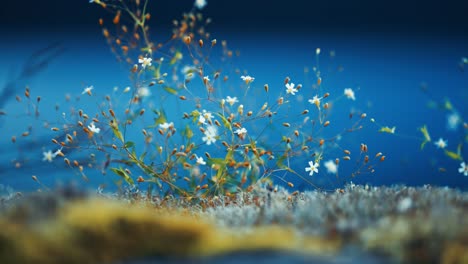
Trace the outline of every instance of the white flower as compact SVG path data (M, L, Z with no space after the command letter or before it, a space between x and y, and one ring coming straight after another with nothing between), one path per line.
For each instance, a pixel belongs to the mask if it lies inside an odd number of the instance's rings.
M204 76L203 79L204 84L206 85L210 80L208 76Z
M206 165L206 163L203 158L204 157L200 157L196 156L196 163L200 165Z
M217 130L216 126L210 125L212 126L208 126L204 133L205 136L201 139L208 145L209 145L216 142Z
M461 166L458 171L460 172L458 173L462 173L465 175L463 176L468 176L468 167L466 163L464 162L463 162L459 165Z
M336 165L336 164L333 160L329 160L325 162L324 161L324 165L326 168L328 173L332 174L336 174L338 170L338 165Z
M199 9L203 9L207 4L206 0L195 0L195 1L194 5Z
M345 88L344 90L344 94L348 99L355 100L356 98L355 99L355 94L353 90L350 88Z
M88 127L88 128L92 133L96 133L96 134L100 132L100 128L96 127L94 123L95 122L91 122L91 123Z
M321 98L319 98L316 94L313 98L308 100L309 103L314 104L316 105L319 110L320 108L320 102Z
M159 127L162 129L166 130L173 126L174 125L173 122L167 123L166 121L165 123L159 124Z
M438 148L439 148L443 149L447 147L447 140L444 140L441 138L440 137L438 141L434 143L437 147Z
M151 61L153 60L150 58L144 57L146 58L140 59L138 61L141 65L143 68L144 70L147 66L151 66L152 65Z
M288 83L284 86L286 86L286 92L289 94L295 95L296 91L297 93L298 91L295 87L294 83Z
M241 78L247 85L254 81L255 78L250 76L241 76Z
M234 133L238 135L240 137L244 137L247 133L247 129L245 128L241 128L234 131Z
M226 101L228 103L232 106L234 104L238 102L239 102L237 98L238 97L233 97L227 96Z
M137 93L138 96L141 97L147 97L151 95L151 92L149 88L145 86L146 87L142 87L138 88Z
M202 124L206 124L206 118L202 115L200 115L199 118L199 123Z
M318 173L318 169L319 165L318 163L315 163L312 161L307 162L309 163L309 167L306 167L305 170L306 172L310 172L309 175L312 176L314 172L315 173Z
M459 114L455 112L454 112L447 116L447 128L452 131L457 129L459 124L461 123L461 119Z
M95 89L94 88L93 86L89 86L85 88L82 93L83 94L87 93L87 94L91 96L92 95L91 90Z
M50 150L46 152L43 152L43 161L45 161L52 162L53 158L55 158L56 155L54 153L53 154L51 150Z

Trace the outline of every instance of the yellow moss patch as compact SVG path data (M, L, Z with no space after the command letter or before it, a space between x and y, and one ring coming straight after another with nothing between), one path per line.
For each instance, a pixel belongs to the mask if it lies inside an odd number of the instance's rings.
M333 254L340 248L340 242L316 238L305 237L296 233L291 229L282 228L277 226L264 227L242 232L236 230L220 229L199 217L179 212L171 212L138 205L131 205L100 199L91 199L84 201L69 203L60 210L55 218L45 220L33 225L26 225L16 224L1 219L0 223L3 228L0 232L0 263L7 263L31 262L40 263L110 263L118 260L150 256L206 256L241 250L273 249L299 251L317 254Z

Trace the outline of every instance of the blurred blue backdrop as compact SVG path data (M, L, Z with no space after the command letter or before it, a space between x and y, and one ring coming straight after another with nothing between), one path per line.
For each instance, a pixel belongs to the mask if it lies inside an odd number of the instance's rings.
M343 109L361 109L383 126L396 126L397 135L378 133L379 127L369 123L356 137L365 141L371 150L384 152L388 160L378 165L375 173L354 178L353 182L377 184L445 185L467 189L468 178L457 172L461 162L449 158L431 142L421 151L421 134L417 129L426 123L434 141L441 137L448 140L449 150L455 150L458 142L465 140L466 131L461 124L455 131L447 129L447 112L436 107L428 108L428 101L435 98L440 104L446 99L450 100L464 121L468 115L468 73L460 67L461 58L468 56L468 37L462 33L468 30L463 14L467 10L465 1L416 1L409 4L399 1L385 2L361 1L352 5L347 1L290 1L279 4L274 1L209 1L203 13L213 18L213 26L209 28L214 38L228 40L230 46L242 53L235 63L256 78L253 86L260 88L267 82L274 89L283 89L282 82L287 75L298 83L305 82L304 67L312 68L315 64L315 48L322 48L322 54L336 53L335 63L343 66L344 71L324 81L331 93L341 94L344 88L351 87L356 91L356 102L347 102ZM56 42L66 49L64 53L52 61L45 71L32 78L17 81L15 94L22 94L26 85L31 87L32 94L41 96L41 119L34 121L33 126L43 126L42 121L61 118L61 111L54 111L55 103L64 104L65 94L79 95L86 86L93 85L101 95L112 92L115 86L122 88L130 85L127 67L118 63L105 42L96 21L104 12L86 1L11 1L2 4L0 19L1 38L0 45L0 89L18 74L32 52ZM49 142L30 148L11 143L11 136L16 134L20 143L20 134L27 129L23 114L25 110L13 99L1 107L8 114L0 117L1 134L0 143L0 183L19 189L33 189L39 187L31 179L31 175L38 175L42 182L49 184L57 181L68 182L76 177L52 164L42 162L42 152L49 148ZM192 0L175 4L171 1L152 1L154 36L167 35L171 20L179 17L182 12L192 10ZM36 160L33 166L16 169L14 160L20 157ZM109 180L98 174L92 181L96 185ZM325 58L321 64L325 66L330 62ZM462 153L466 159L468 154L465 148Z

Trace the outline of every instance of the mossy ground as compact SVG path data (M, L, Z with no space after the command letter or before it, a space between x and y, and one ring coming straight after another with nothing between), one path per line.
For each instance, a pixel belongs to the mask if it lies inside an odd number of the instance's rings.
M468 219L468 194L451 189L430 187L412 188L402 186L389 188L348 185L343 192L325 193L316 191L300 193L292 196L284 189L274 192L262 188L232 197L220 197L205 201L184 201L173 198L164 200L128 199L86 195L65 198L62 192L11 196L3 199L0 221L0 263L112 263L151 256L157 258L203 258L236 252L284 251L330 259L342 254L343 250L351 246L369 254L376 254L387 260L410 263L468 263Z

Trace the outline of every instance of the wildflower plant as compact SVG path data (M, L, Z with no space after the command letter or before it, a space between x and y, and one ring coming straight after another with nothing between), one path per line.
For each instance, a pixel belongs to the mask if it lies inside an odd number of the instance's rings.
M49 128L55 133L50 151L44 151L44 160L50 162L63 159L64 165L86 180L88 171L97 170L104 174L110 171L119 176L118 185L149 189L147 194L176 195L190 199L252 190L258 184L293 186L295 181L316 188L333 187L361 174L375 172L374 167L386 157L380 152L369 152L366 144L357 138L348 148L341 144L344 136L362 129L368 115L364 112L354 111L342 113L350 123L334 122L331 114L338 103L349 107L358 97L352 88L333 89L325 84L329 73L321 71L319 66L320 48L315 53L317 62L312 71L313 84L305 86L287 76L283 83L268 84L243 70L234 66L233 60L238 54L231 49L225 40L219 41L205 29L211 21L197 11L206 5L206 1L196 1L194 8L173 23L172 35L165 40L152 40L150 33L151 14L148 9L148 1L132 0L113 1L95 0L90 2L114 13L111 19L99 19L103 34L117 59L128 66L131 85L121 90L117 88L107 94L101 87L87 86L79 93L70 113L63 115L62 124ZM351 172L341 169L348 166ZM89 105L94 101L95 109Z

